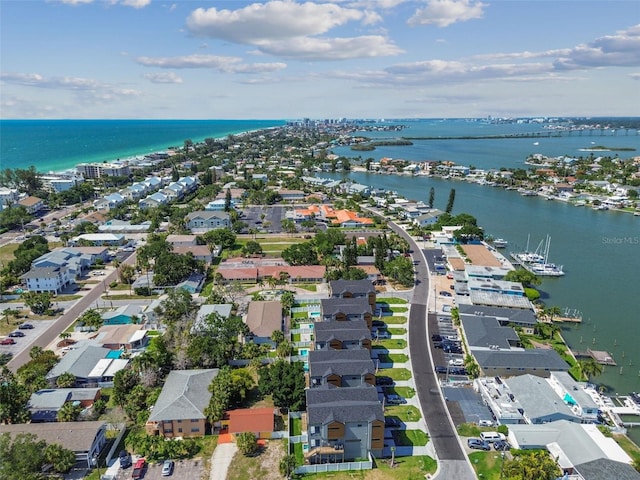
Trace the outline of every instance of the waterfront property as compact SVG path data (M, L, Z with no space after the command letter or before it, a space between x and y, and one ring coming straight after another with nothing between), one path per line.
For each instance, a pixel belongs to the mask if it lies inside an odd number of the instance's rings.
M480 368L481 373L488 377L503 376L509 376L529 374L542 377L549 377L551 371L569 371L569 366L555 350L549 349L527 349L522 351L504 350L472 350L471 353L475 359Z

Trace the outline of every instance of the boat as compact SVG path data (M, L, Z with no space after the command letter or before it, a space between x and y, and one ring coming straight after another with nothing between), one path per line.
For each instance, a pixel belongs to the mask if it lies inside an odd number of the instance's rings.
M493 246L496 248L505 248L508 246L508 242L505 240L501 238L499 238L493 240Z
M548 262L551 237L547 235L546 240L542 240L534 252L528 251L529 240L529 236L527 242L527 247L524 252L515 253L511 253L512 258L516 259L523 268L536 275L541 276L549 276L556 277L564 275L563 266Z

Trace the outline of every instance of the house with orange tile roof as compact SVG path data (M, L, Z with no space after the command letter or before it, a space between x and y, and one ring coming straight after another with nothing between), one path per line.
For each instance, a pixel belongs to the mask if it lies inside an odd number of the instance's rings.
M335 219L331 223L334 225L338 225L343 228L349 228L364 227L373 225L374 223L372 219L367 217L361 217L355 212L348 210L336 210L335 213Z
M228 421L223 421L223 425L228 422L228 431L234 438L237 434L247 432L254 433L256 438L263 439L271 438L275 428L275 409L266 407L264 408L238 409L227 411Z

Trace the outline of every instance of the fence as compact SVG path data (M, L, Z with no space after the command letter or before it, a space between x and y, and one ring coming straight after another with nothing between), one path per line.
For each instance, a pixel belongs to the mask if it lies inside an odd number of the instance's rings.
M367 470L373 469L373 461L370 455L368 461L333 463L327 463L321 464L300 466L295 469L295 474L307 474L346 471Z

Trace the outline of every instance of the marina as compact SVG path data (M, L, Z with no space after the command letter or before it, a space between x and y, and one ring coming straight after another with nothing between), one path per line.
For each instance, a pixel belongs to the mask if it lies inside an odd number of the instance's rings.
M539 276L545 276L558 277L564 275L563 266L548 262L551 239L547 234L546 240L542 240L534 252L529 252L529 237L527 240L527 246L524 252L511 253L511 257L518 262L519 265L528 271Z

